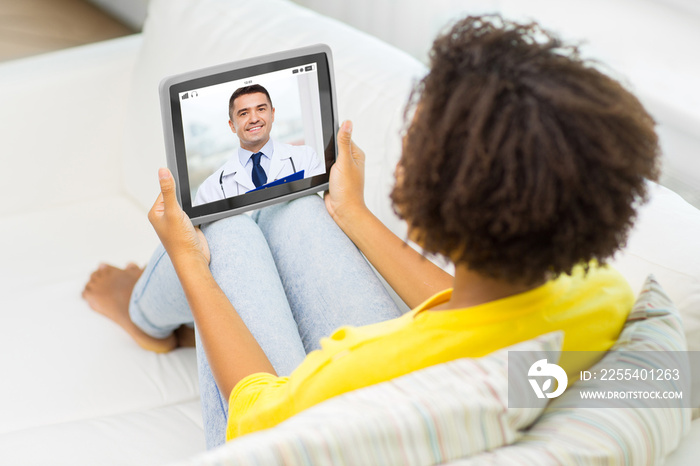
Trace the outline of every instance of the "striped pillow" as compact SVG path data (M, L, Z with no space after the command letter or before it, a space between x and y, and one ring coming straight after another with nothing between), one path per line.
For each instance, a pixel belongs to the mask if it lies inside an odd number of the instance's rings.
M497 464L541 465L546 464L603 464L626 465L659 464L676 448L690 427L690 409L680 400L665 400L665 408L639 408L640 400L614 401L614 407L592 408L590 400L580 400L580 382L568 388L564 394L552 402L538 421L523 437L512 445L465 460L449 463L454 465ZM687 368L688 358L683 328L678 312L653 276L649 276L616 344L606 356L590 370L600 372L600 368L613 369L663 369L669 366L667 357ZM644 390L678 390L673 381L647 381ZM586 382L586 389L609 389L609 381ZM630 351L654 351L644 356ZM689 393L688 387L681 387L685 395Z
M437 464L511 444L519 438L521 431L535 421L544 409L544 400L532 408L508 408L508 350L535 352L545 358L561 350L562 332L555 332L498 351L482 358L467 358L437 365L376 385L344 394L316 405L271 429L244 436L212 451L191 459L181 465L250 464L281 465L314 465L337 464L365 466L370 465L410 465ZM530 390L527 380L523 377L523 390Z

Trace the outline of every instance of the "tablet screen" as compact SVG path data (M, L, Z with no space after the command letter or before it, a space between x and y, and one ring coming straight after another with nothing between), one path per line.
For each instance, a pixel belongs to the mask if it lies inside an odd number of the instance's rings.
M169 165L177 181L179 199L183 208L195 224L202 223L321 190L327 187L329 168L335 160L335 133L336 125L330 52L326 46L315 46L169 77L161 83L164 124Z

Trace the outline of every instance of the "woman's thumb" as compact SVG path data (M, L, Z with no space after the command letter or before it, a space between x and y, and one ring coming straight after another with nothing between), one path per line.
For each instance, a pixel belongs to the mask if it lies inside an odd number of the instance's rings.
M160 168L158 172L159 178L160 187L163 197L163 199L166 209L174 203L177 203L175 188L175 184L174 179L170 171L166 168Z
M339 129L338 134L338 161L342 164L346 164L352 161L352 122L349 120L345 120Z
M352 128L353 126L351 120L345 120L341 126L338 133L338 143L339 147L342 146L346 146L349 150L352 142Z

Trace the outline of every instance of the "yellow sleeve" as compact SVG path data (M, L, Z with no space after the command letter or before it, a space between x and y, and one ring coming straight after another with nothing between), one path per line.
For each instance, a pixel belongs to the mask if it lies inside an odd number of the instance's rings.
M288 377L278 377L268 373L255 373L244 378L234 387L229 398L229 410L226 437L227 441L239 436L240 432L250 432L264 429L273 426L291 416L291 408L288 395Z

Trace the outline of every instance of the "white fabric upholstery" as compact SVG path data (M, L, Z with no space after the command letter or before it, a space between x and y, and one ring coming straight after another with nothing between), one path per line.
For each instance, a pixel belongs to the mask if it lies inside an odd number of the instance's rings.
M637 222L631 234L626 248L617 255L612 263L629 281L635 292L639 292L646 276L652 272L679 310L683 320L689 350L700 351L700 244L698 240L700 233L700 211L689 204L672 191L659 185L650 185L651 201L640 208Z
M123 104L129 93L129 83L136 52L141 42L139 37L135 36L0 64L0 79L3 85L3 101L0 107L0 121L3 127L0 140L0 150L3 166L0 170L0 191L3 201L0 205L0 215L9 215L81 201L90 196L94 198L121 192L121 181L118 175L121 146L126 108Z
M123 266L130 260L145 263L157 241L144 215L157 193L156 168L164 164L156 84L166 74L317 42L329 43L335 55L340 118L354 120L356 141L367 153L366 197L371 208L401 236L404 230L391 211L387 197L400 144L403 105L413 82L426 71L417 61L367 35L282 0L247 2L239 0L151 0L151 16L142 35L0 65L0 85L5 95L0 111L3 168L0 172L0 233L0 319L3 331L0 347L0 462L10 464L162 464L178 460L205 448L198 411L195 362L191 349L158 356L141 351L115 325L89 310L79 296L84 282L100 260ZM691 346L698 343L697 305L700 253L694 237L700 213L663 188L643 210L627 251L615 262L638 290L646 273L654 273L682 312ZM685 458L698 452L692 437L681 446ZM690 432L700 438L696 424Z
M145 213L125 196L108 196L18 215L0 217L0 228L3 240L0 265L3 291L0 295L0 319L3 328L0 349L0 463L16 465L113 465L140 464L167 463L204 449L195 356L193 349L181 349L166 355L155 355L142 350L112 322L90 310L80 295L87 278L102 259L122 266L131 258L143 263L155 247L155 237L145 218Z
M198 399L187 402L105 416L92 416L85 419L56 424L48 424L24 430L18 430L4 434L0 443L0 456L4 464L20 466L53 466L98 465L102 466L135 465L158 465L197 454L203 448L200 404Z

